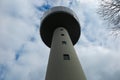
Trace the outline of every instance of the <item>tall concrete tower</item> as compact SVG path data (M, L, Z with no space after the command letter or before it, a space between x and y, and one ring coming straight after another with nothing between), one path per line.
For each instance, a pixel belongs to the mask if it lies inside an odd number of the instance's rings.
M45 80L86 80L86 78L83 71L77 56L74 48L73 45L75 45L78 40L80 36L81 31L80 30L80 25L77 17L74 12L70 9L65 7L59 6L57 7L55 7L47 11L43 16L41 21L40 32L41 37L44 43L50 48L51 48L49 59L46 75Z

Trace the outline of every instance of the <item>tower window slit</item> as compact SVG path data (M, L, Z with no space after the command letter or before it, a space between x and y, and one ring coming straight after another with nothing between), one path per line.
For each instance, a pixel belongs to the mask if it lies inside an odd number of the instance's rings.
M63 31L63 29L60 29L60 31Z
M66 41L62 41L62 44L67 44L67 42Z
M69 54L64 54L63 56L64 60L70 60L70 58Z
M61 34L61 36L64 36L64 34Z

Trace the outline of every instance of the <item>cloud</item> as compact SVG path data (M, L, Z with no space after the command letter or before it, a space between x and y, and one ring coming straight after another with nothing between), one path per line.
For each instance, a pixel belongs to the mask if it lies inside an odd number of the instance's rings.
M111 50L108 48L100 46L97 46L89 44L90 45L84 46L81 45L80 47L79 45L75 46L77 53L83 68L88 80L100 80L102 79L109 80L109 77L113 78L110 80L114 79L116 78L114 77L118 77L120 76L115 76L116 72L118 73L120 70L120 65L118 61L119 61L119 55L120 55L117 51ZM117 80L118 80L120 79L115 79ZM93 76L94 74L94 78Z
M0 80L34 80L43 79L45 75L44 76L46 68L44 67L47 65L47 61L46 56L47 58L49 54L46 53L50 50L49 49L45 47L41 41L39 34L39 27L40 22L39 18L36 17L39 16L35 13L35 9L32 3L29 3L32 1L28 1L20 0L22 1L11 0L13 1L5 0L1 0L0 3L1 4L0 11L0 35L1 39L0 40ZM45 63L45 64L42 63L46 62ZM35 74L37 75L32 75Z
M77 13L79 16L83 15L81 16L83 17L79 17L81 25L82 33L80 39L75 47L76 50L79 58L82 65L87 78L87 80L114 80L112 79L118 80L120 79L118 75L120 71L120 67L119 60L118 56L120 56L120 52L119 48L120 46L116 44L119 44L119 41L111 38L111 35L108 34L110 33L109 29L107 29L106 25L102 22L96 13L97 5L97 3L92 1L91 0L88 5L88 2L84 1L81 0L79 4L77 3L80 6L77 8L74 7L74 9ZM78 9L80 7L82 8L80 8L78 12ZM94 7L93 5L94 3Z

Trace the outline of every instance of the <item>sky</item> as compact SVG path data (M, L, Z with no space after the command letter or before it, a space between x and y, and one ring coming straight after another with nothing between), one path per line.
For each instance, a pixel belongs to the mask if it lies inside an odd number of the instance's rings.
M87 80L120 80L120 49L119 51L120 45L120 39L118 36L117 38L113 36L112 32L107 24L107 22L103 21L96 12L99 5L99 0L0 0L0 80L45 80L45 77L48 61L50 50L47 46L43 43L39 34L39 30L42 16L43 16L44 12L53 7L58 6L63 6L68 7L74 11L77 15L78 16L81 27L81 36L78 42L74 47L86 76Z

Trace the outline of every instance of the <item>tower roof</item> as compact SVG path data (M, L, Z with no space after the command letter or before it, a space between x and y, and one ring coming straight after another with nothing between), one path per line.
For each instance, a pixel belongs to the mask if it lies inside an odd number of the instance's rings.
M78 40L80 36L81 31L80 30L80 26L79 21L75 13L70 9L66 7L60 6L57 7L54 7L52 8L46 12L45 13L42 18L41 21L40 30L40 34L43 41L48 47L51 47L52 38L54 30L59 27L64 27L68 32L70 37L73 44L74 46Z

